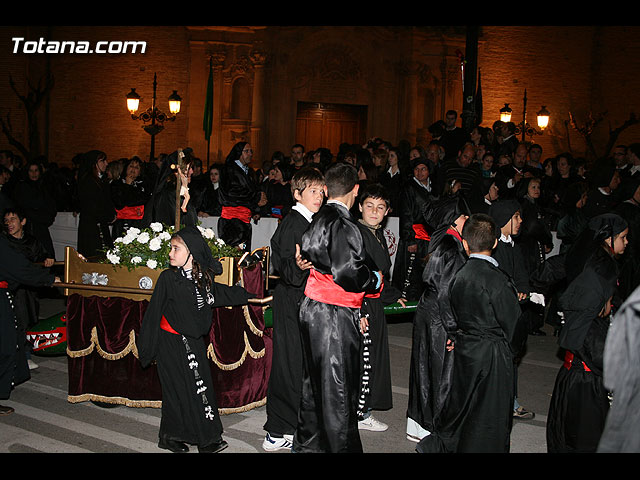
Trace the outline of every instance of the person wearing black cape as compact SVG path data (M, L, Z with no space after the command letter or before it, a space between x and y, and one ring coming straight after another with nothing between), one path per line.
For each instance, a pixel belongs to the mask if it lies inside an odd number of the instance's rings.
M389 427L371 414L373 410L381 411L391 409L393 405L391 371L388 332L384 307L396 303L405 306L405 300L398 289L389 282L391 260L388 246L384 233L383 221L390 210L391 202L388 190L378 183L367 185L359 195L358 206L361 216L357 223L363 237L365 252L383 275L383 283L380 291L365 295L361 311L366 320L366 329L363 333L363 353L362 388L359 402L360 418L358 424L359 430L384 431Z
M435 420L435 430L419 442L416 450L421 453L508 453L513 415L515 378L514 347L522 341L518 337L522 329L518 327L521 314L516 289L510 278L497 267L491 253L497 242L498 231L492 218L484 214L473 214L465 223L462 233L463 243L469 258L456 275L450 286L450 301L458 327L454 349L455 353L451 387L440 414Z
M170 256L171 267L161 272L143 319L137 342L140 362L146 368L155 360L162 391L162 414L159 433L159 447L176 453L189 451L188 444L197 445L199 451L205 453L216 453L229 446L222 438L223 429L218 410L204 338L209 332L212 322L212 308L246 304L251 295L239 286L227 286L215 282L214 276L222 272L221 263L212 256L210 248L196 227L190 226L182 229L172 236Z
M603 384L604 348L610 322L610 315L616 306L616 289L618 270L615 256L622 254L627 244L628 227L625 220L615 214L602 214L590 220L588 229L578 242L582 243L580 251L588 253L584 260L578 259L574 266L575 275L558 301L565 321L559 336L558 344L565 352L564 363L558 371L549 408L546 433L548 453L595 453L604 427L610 404L609 393Z
M266 433L262 446L265 451L290 450L296 426L302 386L302 350L298 320L299 307L304 295L304 289L309 272L307 268L301 269L296 262L297 245L302 244L302 235L309 226L313 216L322 207L324 196L324 178L321 172L315 168L309 167L296 171L291 182L291 188L297 201L289 213L281 222L271 238L271 264L279 278L273 293L272 309L273 317L273 353L267 393L266 413L267 419L263 427Z
M313 265L310 269L299 315L303 357L303 373L302 394L293 448L294 452L362 452L362 446L359 434L357 413L360 388L360 331L361 309L364 295L379 290L383 276L368 262L361 233L350 212L358 193L357 170L349 164L337 163L327 169L325 176L325 192L329 200L315 215L309 227L303 235L299 256Z
M175 226L177 230L182 226L195 226L198 222L196 207L190 197L188 186L193 172L193 162L192 151L189 147L175 152L163 158L159 174L156 180L153 192L147 203L150 208L145 207L144 214L141 226L145 227L154 222L159 222L165 225L174 225L176 221L176 194L178 177L180 174L181 184L179 195L180 201L179 212L179 219L180 225Z
M450 387L454 352L452 351L457 325L450 303L449 294L449 287L457 272L468 259L463 247L461 233L470 211L462 196L456 194L433 203L427 214L427 221L436 227L429 244L428 259L422 275L426 288L418 303L413 323L407 418L407 439L418 442L433 430L434 418L439 414Z
M224 167L220 173L220 181L218 191L218 196L221 207L221 215L217 224L218 236L227 244L233 246L243 246L244 251L250 251L252 234L251 218L255 220L259 217L259 208L265 205L267 201L266 196L258 187L250 175L249 166L251 162L253 151L249 143L243 141L235 144L226 158Z
M26 340L23 331L21 339L17 323L12 292L19 285L27 285L35 287L49 286L61 280L50 273L48 269L37 266L29 261L25 256L11 247L8 239L0 234L0 400L9 399L12 389L30 378L25 347ZM12 413L14 408L0 405L0 416Z

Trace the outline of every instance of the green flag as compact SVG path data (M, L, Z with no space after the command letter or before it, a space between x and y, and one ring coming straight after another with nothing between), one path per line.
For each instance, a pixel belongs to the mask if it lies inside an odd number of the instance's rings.
M208 141L210 138L212 130L213 114L213 73L211 60L210 58L209 73L204 111L203 126L205 139Z

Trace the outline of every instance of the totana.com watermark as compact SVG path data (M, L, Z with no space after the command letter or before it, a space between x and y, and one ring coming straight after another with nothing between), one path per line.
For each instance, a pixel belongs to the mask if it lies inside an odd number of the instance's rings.
M26 40L22 37L13 37L13 53L36 54L58 54L62 53L89 54L93 53L102 54L126 54L145 53L146 47L146 41L99 41L94 43L87 41L60 41L46 40L42 37L37 40Z

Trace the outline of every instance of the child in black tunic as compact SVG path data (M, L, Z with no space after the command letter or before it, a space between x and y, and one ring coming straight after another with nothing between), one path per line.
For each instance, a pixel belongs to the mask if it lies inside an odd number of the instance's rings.
M314 167L300 169L292 176L291 189L297 202L283 219L271 238L271 258L275 273L280 276L274 291L272 304L273 314L273 355L268 387L266 408L267 418L264 428L267 433L263 442L263 449L267 451L287 450L291 448L294 434L296 428L302 378L302 355L298 322L299 305L304 295L304 288L308 275L308 269L300 269L296 262L296 245L300 245L303 233L308 227L313 215L321 208L324 197L324 178L321 172Z
M246 304L250 295L240 286L229 287L215 282L213 277L223 271L220 262L213 258L209 247L196 227L189 225L172 236L170 258L171 268L163 271L160 275L143 319L139 336L139 358L144 368L156 360L162 392L162 412L158 446L176 453L187 452L189 448L187 444L197 445L201 453L216 453L227 447L227 442L222 439L222 425L218 411L204 338L211 328L213 307Z

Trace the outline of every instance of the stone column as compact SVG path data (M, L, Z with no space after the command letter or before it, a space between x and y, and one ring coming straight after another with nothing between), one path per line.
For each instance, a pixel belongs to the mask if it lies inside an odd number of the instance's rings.
M254 68L253 90L252 97L252 111L250 141L254 151L254 162L259 167L266 158L264 155L262 137L264 125L264 68L266 56L263 52L253 50L250 55Z

